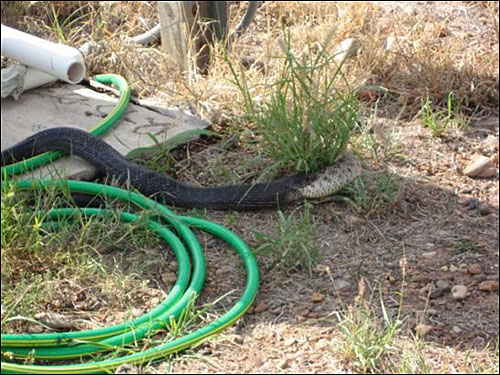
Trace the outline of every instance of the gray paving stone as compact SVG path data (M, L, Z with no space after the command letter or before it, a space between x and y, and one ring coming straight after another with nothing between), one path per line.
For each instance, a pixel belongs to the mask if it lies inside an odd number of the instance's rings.
M97 92L81 85L71 85L62 84L47 88L41 88L25 92L21 96L16 102L13 98L1 99L1 146L2 150L41 130L52 127L69 126L89 130L111 111L117 101L116 97ZM156 145L147 133L153 134L159 142L163 142L180 133L189 130L205 128L209 126L207 122L176 110L159 108L151 110L156 105L145 107L136 105L131 103L123 117L102 138L123 155L137 148ZM95 171L88 163L75 157L68 157L60 160L44 168L31 172L32 177L44 178L58 176L72 178L89 178L94 175Z

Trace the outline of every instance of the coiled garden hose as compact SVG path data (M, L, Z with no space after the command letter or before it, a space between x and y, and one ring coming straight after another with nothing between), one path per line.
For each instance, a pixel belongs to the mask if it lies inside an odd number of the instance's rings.
M134 320L110 327L84 331L41 334L1 334L1 350L2 354L1 373L61 374L72 373L100 373L111 372L122 364L143 365L187 348L236 322L252 304L259 286L259 277L257 263L253 254L245 243L231 231L217 224L201 219L176 215L163 205L138 193L106 185L72 180L8 180L3 177L35 168L32 163L38 166L49 162L60 156L48 154L25 161L7 172L7 167L2 169L2 192L9 187L18 190L57 189L68 192L101 196L126 202L143 209L150 218L139 221L162 238L174 251L178 264L178 275L176 283L162 302L150 312ZM217 320L187 335L140 352L132 352L128 346L168 326L172 319L179 318L193 298L201 293L205 277L205 260L202 249L190 227L204 231L220 238L236 250L242 258L246 268L246 284L244 292L234 306ZM111 210L92 208L61 208L35 214L56 226L77 215L110 217L115 214ZM118 84L121 94L118 105L93 131L102 134L104 126L109 127L122 115L128 102L128 85L121 77L110 75L98 76L100 82ZM36 365L6 362L10 359L29 358L52 361L78 358L109 351L121 354L113 358L76 364L50 365ZM119 219L130 223L139 219L137 214L128 212L118 212Z

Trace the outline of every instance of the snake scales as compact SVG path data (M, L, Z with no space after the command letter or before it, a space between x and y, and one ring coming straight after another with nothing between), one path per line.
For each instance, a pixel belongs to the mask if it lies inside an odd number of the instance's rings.
M5 166L34 156L47 151L57 150L67 154L77 156L87 161L102 173L117 180L121 184L128 184L147 196L153 197L169 205L186 208L203 208L223 210L255 210L276 207L306 198L315 198L330 195L352 182L360 172L360 164L354 156L347 155L335 165L327 167L319 173L312 175L296 175L267 182L210 187L198 187L185 184L167 176L151 171L144 167L129 161L105 142L79 129L68 127L58 127L42 131L1 152L1 165Z

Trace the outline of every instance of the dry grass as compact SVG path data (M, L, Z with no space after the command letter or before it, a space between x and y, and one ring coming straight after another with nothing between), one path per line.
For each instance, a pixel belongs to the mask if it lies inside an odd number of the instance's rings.
M299 54L311 44L321 41L333 30L332 49L345 38L357 38L360 52L345 67L351 86L356 87L362 84L374 84L387 88L390 92L384 98L386 102L406 107L405 116L416 115L427 95L435 105L445 105L447 94L453 92L464 114L496 110L499 104L498 87L498 3L449 4L438 7L431 3L411 11L401 4L388 4L383 7L394 10L384 12L373 3L283 2L266 2L259 10L255 21L247 32L233 46L231 56L232 61L249 57L264 64L265 74L256 64L248 72L249 82L261 83L273 78L276 57L281 55L279 41L283 38L282 25L290 30L293 50ZM177 105L181 104L208 119L232 118L243 113L243 101L235 102L238 93L229 82L230 74L221 49L216 49L211 68L206 77L181 75L176 72L175 65L161 49L124 44L125 37L137 35L151 27L157 22L155 2L2 2L2 21L51 40L61 39L61 35L57 30L62 28L66 42L77 47L89 41L94 47L86 58L89 74L112 72L126 76L136 95L142 97L155 96ZM232 26L244 10L244 5L232 4ZM255 86L253 94L264 98L270 93L264 85ZM396 38L389 52L384 47L389 37ZM480 29L471 33L467 26L472 23Z

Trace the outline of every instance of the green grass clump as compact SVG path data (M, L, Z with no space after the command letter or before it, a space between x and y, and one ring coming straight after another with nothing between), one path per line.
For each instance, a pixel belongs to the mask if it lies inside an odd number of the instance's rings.
M296 209L286 218L282 211L278 211L278 222L275 234L270 234L259 232L254 233L257 239L262 243L256 250L256 254L272 264L272 268L277 267L289 271L302 267L306 268L310 274L319 257L319 247L316 242L313 224L309 206L306 205L300 218L294 219L298 209Z
M354 91L350 89L341 70L343 64L335 60L335 54L328 51L331 34L321 46L308 44L305 52L298 56L292 51L290 34L285 32L282 48L284 55L282 65L272 83L266 86L268 98L257 105L252 97L244 73L238 74L230 63L230 67L236 84L243 94L247 114L256 127L256 132L263 138L263 146L278 167L306 173L315 172L328 165L334 164L341 156L347 145L358 114L358 103Z
M430 133L435 137L440 137L444 136L452 125L455 125L461 128L466 128L467 124L465 120L461 119L460 116L455 113L459 103L457 103L452 91L447 95L446 104L446 109L434 108L431 100L427 96L423 105L419 113L420 118L424 126L429 129Z

